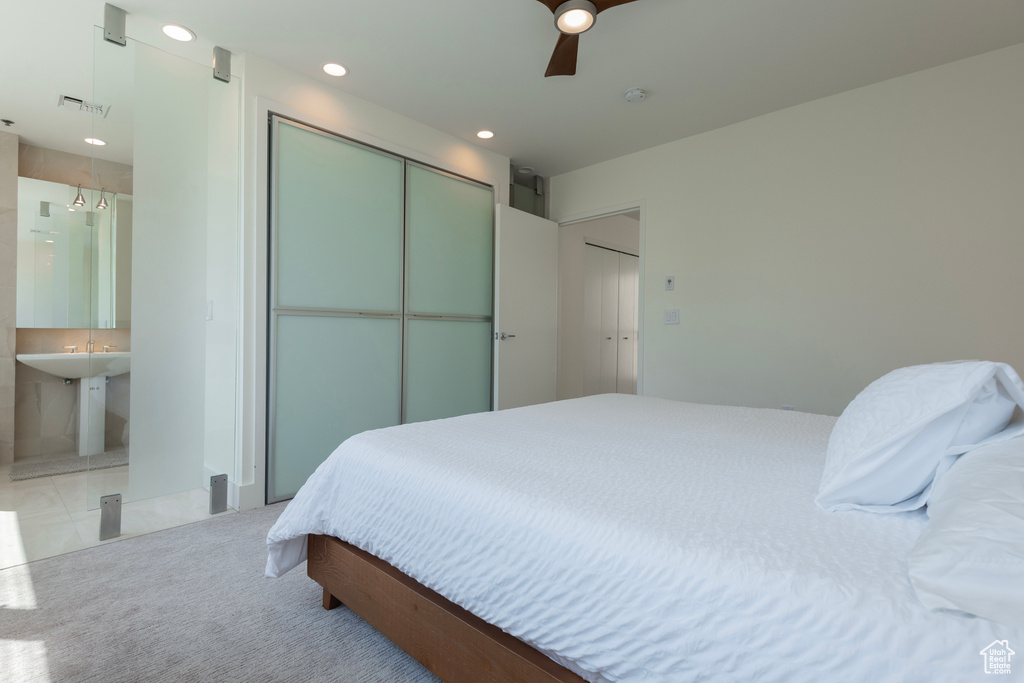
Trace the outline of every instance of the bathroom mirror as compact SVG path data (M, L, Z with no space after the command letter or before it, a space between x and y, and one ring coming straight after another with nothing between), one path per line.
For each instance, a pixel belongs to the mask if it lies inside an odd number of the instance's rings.
M33 178L18 177L18 219L17 236L18 252L16 321L19 328L131 328L132 196L123 194L100 192ZM78 197L85 203L76 207Z

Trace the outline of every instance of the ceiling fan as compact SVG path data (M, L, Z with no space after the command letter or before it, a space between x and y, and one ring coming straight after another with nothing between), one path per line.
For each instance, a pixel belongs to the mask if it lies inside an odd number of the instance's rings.
M560 75L575 75L579 40L579 35L592 27L596 21L597 14L609 8L635 1L636 0L538 0L553 12L556 26L560 32L555 48L545 73L545 77Z

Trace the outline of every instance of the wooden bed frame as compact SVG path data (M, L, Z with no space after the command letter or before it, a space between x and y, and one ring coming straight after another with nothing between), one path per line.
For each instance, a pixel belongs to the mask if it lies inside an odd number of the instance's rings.
M308 538L307 575L323 587L323 607L329 610L344 604L447 683L481 683L485 681L508 683L585 683L584 679L514 637L474 615L412 579L382 560L334 537L310 534Z

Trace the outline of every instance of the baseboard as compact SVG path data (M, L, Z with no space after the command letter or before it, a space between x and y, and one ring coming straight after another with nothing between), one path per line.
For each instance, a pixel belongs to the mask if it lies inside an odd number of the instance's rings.
M262 486L256 484L240 485L234 482L229 481L228 501L230 505L239 511L243 511L257 508L265 506L265 492Z

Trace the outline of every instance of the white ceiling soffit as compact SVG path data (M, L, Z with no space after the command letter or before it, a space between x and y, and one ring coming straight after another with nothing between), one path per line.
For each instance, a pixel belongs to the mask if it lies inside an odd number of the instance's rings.
M547 177L815 99L1000 48L1024 42L1024 2L1013 0L641 0L602 12L594 28L581 36L577 76L543 78L557 35L550 10L535 0L345 0L216 0L124 0L116 4L129 11L128 26L172 22L188 26L203 40L238 53L251 53L511 158ZM37 110L60 93L87 95L92 36L82 28L102 22L102 3L91 0L52 0L18 3L7 10L0 57L5 65L0 82L0 117L21 120L15 131L29 140L46 140ZM350 75L335 80L319 70L329 60L346 65ZM626 103L624 91L639 86L648 92L644 102ZM495 131L494 139L482 143L474 135L483 128Z

